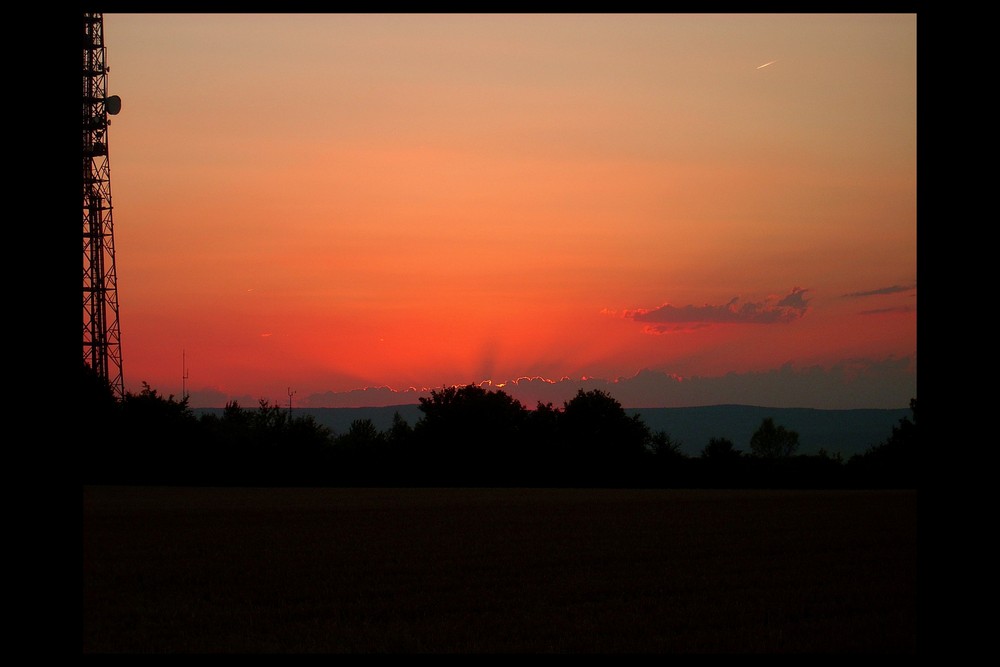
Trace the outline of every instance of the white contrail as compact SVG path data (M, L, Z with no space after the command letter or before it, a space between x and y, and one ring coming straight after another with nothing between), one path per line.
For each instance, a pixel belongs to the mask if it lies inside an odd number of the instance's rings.
M761 65L756 68L756 69L760 69L768 66L776 62L776 60L773 60L769 62Z

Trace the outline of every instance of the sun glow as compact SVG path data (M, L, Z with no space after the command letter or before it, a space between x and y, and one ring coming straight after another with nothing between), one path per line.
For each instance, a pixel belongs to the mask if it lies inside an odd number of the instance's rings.
M105 14L111 86L128 102L111 129L126 388L145 381L174 394L181 383L174 360L184 348L194 373L187 386L197 398L200 382L216 396L281 395L292 384L303 398L372 387L419 388L486 382L495 387L630 377L647 368L690 378L756 372L786 364L834 366L845 358L911 358L916 351L915 296L884 287L914 284L916 276L916 35L913 15L272 15L137 14ZM719 322L709 316L732 302L760 309L797 286L809 287L811 300L795 317ZM637 318L666 304L691 313L690 320ZM761 46L781 58L755 66L769 75L748 76L748 63L761 62ZM260 59L260 32L266 31L271 59Z

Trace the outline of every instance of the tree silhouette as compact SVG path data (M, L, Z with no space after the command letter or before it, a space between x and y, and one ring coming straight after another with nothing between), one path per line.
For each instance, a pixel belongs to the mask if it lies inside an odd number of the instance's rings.
M289 412L262 399L255 410L244 409L236 402L227 403L221 415L204 414L197 420L185 401L161 395L145 382L141 392L116 399L109 385L84 364L81 376L81 401L92 424L98 425L100 435L77 453L84 483L334 484L475 485L683 486L782 487L912 487L917 481L916 399L911 399L912 418L902 418L887 439L844 464L839 454L796 455L800 436L766 417L750 440L751 456L743 456L727 438L712 438L696 459L689 458L665 431L652 432L637 414L630 417L616 399L602 390L580 391L560 409L541 401L532 411L501 390L489 391L475 385L442 388L419 400L422 417L413 428L395 412L391 428L381 433L370 419L355 420L348 431L336 438L309 414L293 418Z
M372 420L366 418L353 420L348 432L348 436L358 441L366 443L378 443L384 439Z
M539 401L534 410L529 411L521 437L511 451L518 460L511 465L516 469L516 474L511 475L512 482L527 486L541 486L561 483L564 474L566 450L560 443L560 426L561 410L553 407L552 403L543 403Z
M660 430L651 433L647 441L647 454L643 457L649 461L636 460L633 464L636 469L632 477L633 482L651 486L659 486L663 485L674 486L682 484L685 476L689 473L690 463L688 455L683 452L681 442L671 437L667 432Z
M716 461L727 461L739 458L742 454L740 450L736 450L733 442L726 438L717 438L713 437L703 449L701 453L701 458Z
M188 406L186 399L176 400L173 395L165 396L161 395L147 383L143 381L140 393L126 392L121 401L117 438L117 447L112 465L122 470L124 477L142 483L157 483L179 478L188 478L190 474L189 460L200 448L201 441L197 418Z
M888 438L882 442L871 447L862 454L853 456L848 462L848 468L854 477L856 482L866 486L914 487L918 484L919 454L917 439L917 398L911 398L910 403L912 419L904 417L893 427Z
M80 393L81 407L88 418L93 418L96 414L106 417L114 412L118 404L110 383L84 362L81 366L81 380Z
M757 457L770 460L786 458L792 455L799 447L799 436L797 432L789 430L782 426L774 424L773 418L768 417L763 419L760 426L751 438L750 444L751 452Z
M702 450L693 468L699 473L697 477L688 481L693 484L711 487L738 487L746 484L751 480L747 470L754 464L755 459L743 456L743 452L736 449L733 442L727 438L714 436Z
M501 390L487 391L475 384L462 387L448 387L432 391L429 397L421 397L419 408L423 415L414 428L414 436L421 450L427 457L425 461L431 477L444 481L495 479L510 468L511 449L518 441L529 413L521 403Z
M394 450L398 450L409 445L413 436L413 429L398 411L394 412L391 426L385 437Z
M85 417L89 436L84 442L84 446L79 448L71 448L71 456L76 460L71 462L71 469L79 470L82 478L86 483L107 482L120 475L118 465L121 440L120 432L121 422L120 405L109 382L90 367L82 362L81 367L79 400L82 412Z
M311 415L291 416L287 410L261 399L256 410L243 409L237 401L228 402L221 416L206 414L201 416L200 423L206 443L201 458L216 471L212 474L223 483L298 484L307 482L318 483L327 478L331 457L332 435L328 428L317 423Z
M396 411L393 415L392 423L388 430L381 434L381 442L375 445L376 452L369 462L372 467L368 476L372 483L380 483L398 485L418 485L422 483L420 472L422 461L418 451L414 434L414 428Z
M626 479L635 476L638 464L650 453L648 447L652 437L649 429L638 415L629 416L618 401L609 394L600 390L585 391L580 388L574 398L564 404L564 408L559 418L560 445L567 454L569 463L575 468L574 474L584 483L617 484L626 483Z
M682 450L682 442L675 440L667 433L661 430L651 434L649 441L650 449L654 456L660 459L671 459L676 460L688 458Z

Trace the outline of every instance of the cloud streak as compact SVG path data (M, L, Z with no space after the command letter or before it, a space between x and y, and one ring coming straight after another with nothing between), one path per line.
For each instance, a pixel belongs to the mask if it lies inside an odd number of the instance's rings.
M667 333L694 329L717 324L774 324L791 322L802 317L808 311L807 289L796 287L788 294L782 298L772 297L756 302L739 303L739 297L735 297L725 304L717 305L706 304L701 306L689 305L678 307L668 303L654 309L639 309L624 312L623 317L648 324L645 330L649 333Z
M892 294L909 291L915 289L916 285L903 286L901 285L892 285L894 286L885 287L867 291L863 291L848 293L841 296L844 298L861 298L873 296Z
M906 305L908 306L890 307L860 311L858 314L863 316L885 314L906 313L915 312L915 307Z

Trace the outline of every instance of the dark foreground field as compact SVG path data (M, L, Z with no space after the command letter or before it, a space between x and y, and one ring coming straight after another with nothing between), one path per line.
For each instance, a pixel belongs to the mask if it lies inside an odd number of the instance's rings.
M763 491L478 489L232 489L89 487L83 489L83 652L95 652L552 653L744 653L917 652L917 507L915 491Z

